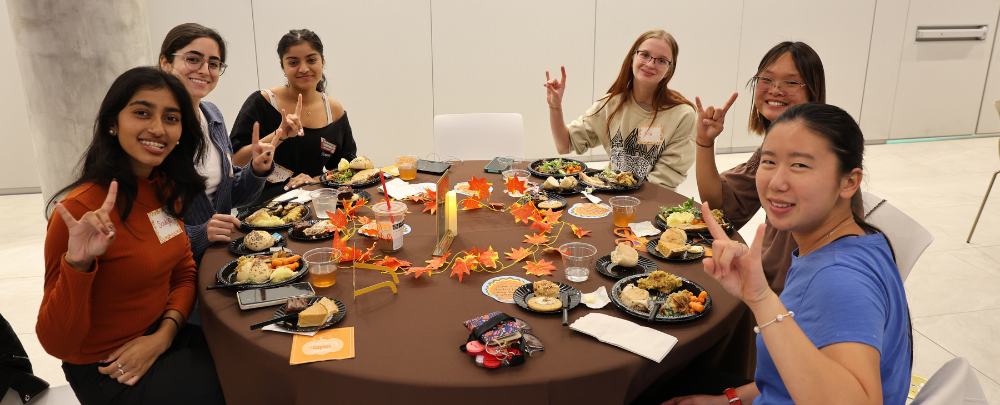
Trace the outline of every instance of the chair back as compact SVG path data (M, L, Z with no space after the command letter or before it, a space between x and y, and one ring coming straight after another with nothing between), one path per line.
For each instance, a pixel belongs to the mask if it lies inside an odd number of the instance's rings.
M934 239L933 235L913 219L888 202L882 202L881 198L863 191L862 196L867 222L883 230L885 235L892 245L901 278L904 282L917 260Z
M452 156L465 160L490 160L499 156L523 156L523 120L521 115L516 113L476 113L472 114L450 114L438 115L434 117L434 152L441 158Z
M910 405L957 405L988 404L987 399L975 373L965 358L956 357L943 365L924 385Z

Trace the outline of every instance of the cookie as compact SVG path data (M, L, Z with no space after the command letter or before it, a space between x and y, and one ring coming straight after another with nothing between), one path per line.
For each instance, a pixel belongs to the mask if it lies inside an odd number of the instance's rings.
M561 309L562 307L562 303L559 299L551 297L537 297L537 296L528 300L527 304L530 308L538 311L549 312Z
M558 297L560 290L558 285L550 281L546 280L540 280L532 283L535 296L540 297Z

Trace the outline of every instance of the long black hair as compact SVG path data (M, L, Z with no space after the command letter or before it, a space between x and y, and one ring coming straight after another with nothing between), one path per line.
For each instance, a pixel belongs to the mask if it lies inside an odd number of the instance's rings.
M768 128L768 132L780 123L787 122L797 122L825 139L838 161L838 174L846 175L856 168L863 169L863 159L865 148L863 134L859 126L850 114L837 106L816 102L809 102L790 107L780 115ZM867 222L857 211L852 209L852 215L856 224L869 234L881 233L886 240L894 261L895 254L890 241L881 229ZM911 353L910 366L912 371L913 355L912 320L907 306L909 327L908 334L910 342Z
M318 35L313 31L306 29L300 29L296 30L291 30L286 34L282 36L277 45L277 53L283 66L283 57L290 47L303 43L309 43L310 46L319 53L321 60L325 61L323 54L323 45ZM321 93L325 92L327 80L325 74L321 72L321 80L317 83L316 90Z
M138 193L138 184L131 166L129 156L121 146L119 140L108 132L118 123L118 115L136 93L142 90L156 90L166 88L172 93L181 110L182 139L155 170L166 180L157 192L165 212L176 218L181 218L187 214L195 197L206 190L205 179L198 174L194 166L204 158L205 136L195 115L191 98L182 83L171 74L154 67L136 67L125 72L114 81L101 104L94 126L93 139L78 165L80 172L76 180L56 193L46 204L51 206L65 193L83 184L92 183L108 188L112 180L117 178L118 188L116 207L121 220L125 223Z
M789 53L801 78L808 96L808 102L826 103L825 72L821 59L814 49L804 42L798 42L784 41L771 48L764 56L760 62L755 77L760 75L766 69L772 65L785 53ZM751 78L747 85L753 85L753 97L751 101L750 115L748 123L748 130L754 134L764 134L772 123L753 106L757 96L755 79Z

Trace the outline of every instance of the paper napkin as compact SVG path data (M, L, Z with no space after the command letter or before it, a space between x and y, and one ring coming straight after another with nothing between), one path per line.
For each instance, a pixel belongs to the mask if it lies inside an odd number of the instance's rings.
M613 345L650 359L659 363L665 357L678 341L675 337L653 329L639 325L635 323L601 313L591 313L578 319L570 325L571 329L590 335L605 343Z
M294 335L293 340L290 359L291 365L321 361L346 359L355 357L354 346L354 327L331 329L319 331L313 336Z

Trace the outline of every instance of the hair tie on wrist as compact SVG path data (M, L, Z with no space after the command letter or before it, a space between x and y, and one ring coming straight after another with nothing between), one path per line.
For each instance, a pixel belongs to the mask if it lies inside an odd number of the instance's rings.
M703 148L710 148L710 149L714 147L714 143L713 145L706 146L701 144L696 141L695 140L696 145Z

